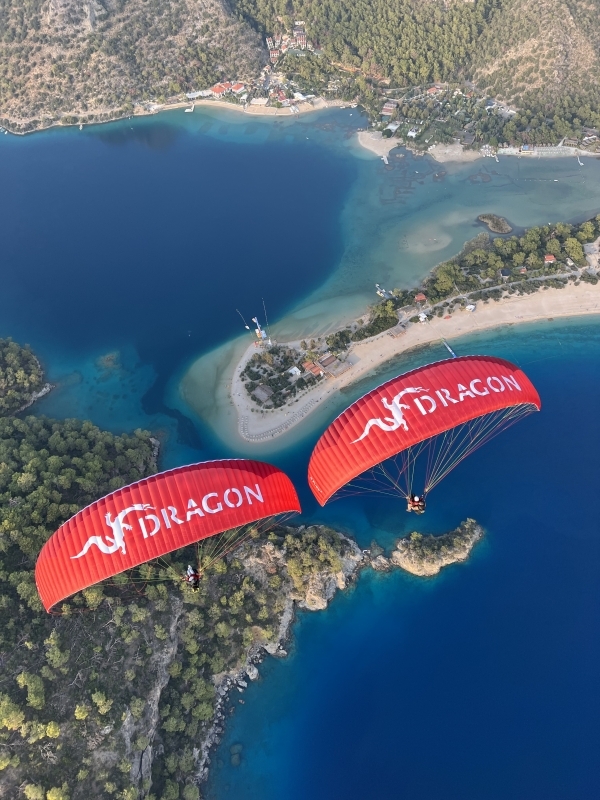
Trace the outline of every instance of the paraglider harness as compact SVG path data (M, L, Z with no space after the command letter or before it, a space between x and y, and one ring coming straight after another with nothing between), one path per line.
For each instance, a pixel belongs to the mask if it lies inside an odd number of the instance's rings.
M187 570L183 578L188 584L192 591L198 591L200 586L200 576L199 572L190 565L188 565Z
M418 514L421 514L425 512L426 505L424 495L418 496L411 493L407 499L407 512L414 512Z

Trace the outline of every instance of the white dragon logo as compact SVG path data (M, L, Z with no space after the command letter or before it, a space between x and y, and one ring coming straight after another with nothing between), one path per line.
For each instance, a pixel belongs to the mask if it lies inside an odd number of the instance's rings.
M112 544L107 544L101 536L91 536L87 541L80 553L70 558L77 559L85 555L92 545L97 546L100 551L105 554L111 554L120 549L123 554L126 554L125 539L125 531L132 530L132 526L124 523L124 519L131 511L144 511L153 507L147 504L136 504L127 508L119 513L113 521L111 512L105 515L106 524L112 529L113 537L106 536L107 541Z
M404 395L428 391L425 388L408 387L397 394L391 402L386 398L382 398L382 403L387 410L391 412L392 417L376 418L368 420L362 435L351 443L355 443L365 438L369 433L372 427L377 427L387 432L390 432L402 427L404 431L408 431L408 426L403 414L403 410L409 410L409 406L401 403L400 401Z

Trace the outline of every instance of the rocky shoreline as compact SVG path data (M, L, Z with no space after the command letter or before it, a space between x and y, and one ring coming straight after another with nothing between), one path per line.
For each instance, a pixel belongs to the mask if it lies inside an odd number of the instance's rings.
M440 536L426 535L419 533L412 533L409 537L399 540L389 559L392 565L399 567L414 575L422 577L428 577L436 575L445 567L452 564L466 561L475 545L483 538L483 528L472 519L467 519L453 531Z
M313 611L325 609L337 591L345 589L366 567L378 572L389 572L398 567L416 576L432 576L438 574L443 567L467 560L474 546L483 536L483 528L472 519L468 519L453 531L440 536L426 535L415 533L398 541L389 557L384 556L380 547L372 545L370 550L362 551L354 540L337 531L346 548L346 555L341 558L342 569L334 573L324 571L310 578L304 596L294 592L288 598L280 618L278 634L273 642L255 644L248 650L244 665L232 672L224 673L214 678L217 695L213 718L205 733L201 744L194 752L196 763L196 780L199 785L207 780L213 754L224 734L227 717L227 705L230 701L230 693L237 689L241 694L247 687L249 682L259 678L258 667L267 654L283 659L288 653L284 646L289 640L297 608Z
M248 651L244 665L234 671L215 676L214 681L217 694L213 718L199 747L194 752L196 763L196 779L199 785L207 780L213 752L220 742L225 729L226 717L225 708L230 698L230 693L236 689L241 692L249 686L246 679L253 681L259 678L258 667L267 654L284 659L288 654L284 646L290 638L292 626L295 620L296 608L314 611L325 609L337 591L347 588L350 582L358 576L360 569L368 563L368 556L361 551L355 541L341 533L337 532L337 536L342 540L348 551L341 558L341 570L333 574L325 571L318 573L310 578L305 595L294 592L290 595L281 614L277 637L273 642L253 644ZM305 530L303 525L299 530Z
M14 413L18 414L22 412L33 405L36 401L40 399L49 393L56 386L48 382L38 391L32 393L28 401L24 404Z

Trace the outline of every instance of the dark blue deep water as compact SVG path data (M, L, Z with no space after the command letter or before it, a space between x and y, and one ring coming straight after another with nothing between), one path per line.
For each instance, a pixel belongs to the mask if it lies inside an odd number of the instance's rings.
M404 798L429 800L590 799L599 795L600 694L598 690L600 602L600 502L598 494L600 429L596 398L600 381L600 325L583 320L559 324L545 323L456 341L458 353L486 352L518 361L537 385L543 401L542 412L524 420L461 464L431 495L427 514L418 520L420 530L441 533L470 515L483 523L487 535L468 563L450 568L432 580L399 574L363 576L353 590L336 598L326 613L302 613L297 623L291 657L283 661L270 660L262 668L262 680L247 691L243 708L239 705L220 750L209 797L235 800ZM385 547L415 526L398 502L355 497L314 513L316 518L341 525L367 547L374 536ZM240 742L244 747L242 765L229 767L229 747ZM305 468L307 450L293 458ZM422 362L439 353L422 352Z
M170 122L136 119L129 123L53 132L23 139L2 136L0 140L0 229L2 233L2 284L0 294L0 333L29 341L47 362L54 365L58 358L67 370L94 352L99 355L113 349L133 347L140 361L155 372L143 400L145 412L164 411L162 397L166 381L192 356L209 349L244 329L236 308L249 320L258 311L263 321L262 298L266 301L267 311L274 319L324 281L341 253L339 211L356 174L355 158L333 158L324 146L303 136L301 142L274 126L266 143L252 127L231 126L208 117L199 131L179 126L172 114ZM199 441L185 420L180 434L198 447Z
M600 796L600 545L599 454L600 324L592 318L515 327L455 342L457 353L484 352L519 362L538 387L544 407L471 456L431 494L427 515L410 520L398 502L370 497L352 498L318 509L306 486L306 465L317 434L271 459L290 472L300 491L306 520L325 521L353 534L365 548L374 537L386 548L414 527L438 534L471 515L483 524L487 534L468 563L451 567L434 579L365 574L351 590L338 595L326 612L299 614L288 659L267 659L235 711L215 757L206 796L212 800L592 800ZM86 416L116 431L144 425L164 433L164 465L231 454L190 417L166 407L164 388L189 360L239 331L236 307L251 316L264 295L274 319L327 279L343 246L338 220L359 169L354 159L327 148L326 133L316 142L274 130L262 141L252 126L228 135L226 124L209 120L194 132L168 122L139 121L91 130L50 133L18 141L0 136L0 224L1 238L0 334L31 342L60 386L38 406L45 414ZM446 354L435 347L403 359L347 395L347 402L394 373ZM115 348L120 354L119 369L102 372L95 360ZM230 747L242 743L241 765L230 765Z

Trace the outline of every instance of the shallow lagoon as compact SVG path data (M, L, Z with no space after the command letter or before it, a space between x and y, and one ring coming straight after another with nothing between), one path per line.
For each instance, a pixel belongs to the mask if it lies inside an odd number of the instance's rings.
M85 416L115 431L145 426L162 432L164 467L234 453L179 397L178 381L197 356L233 339L242 325L235 308L252 317L264 296L278 336L311 329L348 318L373 299L373 283L407 285L481 229L474 219L489 210L522 225L590 215L600 211L599 162L502 160L443 168L427 159L393 158L389 167L355 148L350 137L361 120L346 109L289 121L249 121L237 114L173 114L86 130L56 131L22 139L0 137L0 218L3 240L0 334L33 343L59 388L36 406L36 413ZM363 578L355 590L337 598L327 613L300 616L291 659L267 662L232 719L210 787L212 798L398 797L417 798L595 798L598 794L599 707L596 677L600 659L595 631L599 623L597 457L600 440L596 409L600 339L598 323L580 320L501 330L456 343L457 352L490 352L519 361L539 386L545 408L469 459L435 492L427 514L417 522L423 530L443 531L472 514L486 526L487 537L470 562L427 582L401 576ZM319 429L350 401L390 374L446 352L433 348L400 359L325 407L276 452L254 448L292 473L300 489L306 519L328 522L354 533L365 547L375 536L385 547L416 523L391 503L364 497L318 509L305 484L306 463ZM226 360L214 352L204 388L205 419L210 420ZM241 767L229 766L229 747L243 742ZM108 370L98 358L118 351L117 363Z

